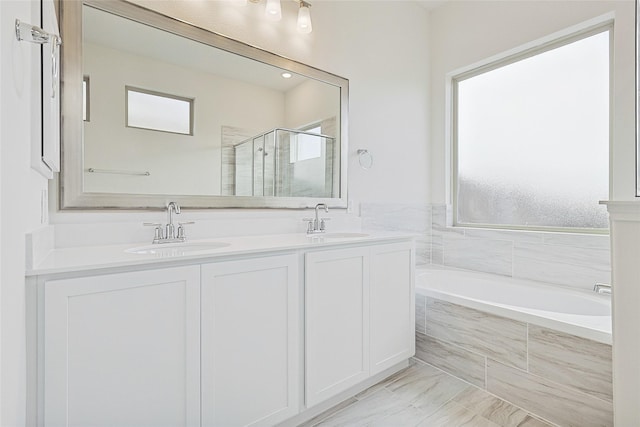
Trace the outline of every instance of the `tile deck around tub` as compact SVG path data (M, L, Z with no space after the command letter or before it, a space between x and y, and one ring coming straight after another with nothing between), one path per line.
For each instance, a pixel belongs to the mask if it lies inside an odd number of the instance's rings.
M553 330L529 324L529 372L610 402L613 401L612 390L612 350L611 346Z
M353 427L357 426L378 427L441 427L459 426L482 427L551 427L552 425L536 418L524 411L486 392L423 362L412 360L410 366L337 406L328 410L301 426L308 427L316 426L329 427Z
M486 357L469 351L455 345L418 333L416 333L416 358L427 363L452 374L478 387L485 388L485 384L486 374L485 370L486 362Z
M502 396L517 405L525 407L539 415L559 425L567 427L594 427L613 426L613 412L611 402L599 399L553 382L553 381L507 366L489 359L487 367L487 391L497 396Z

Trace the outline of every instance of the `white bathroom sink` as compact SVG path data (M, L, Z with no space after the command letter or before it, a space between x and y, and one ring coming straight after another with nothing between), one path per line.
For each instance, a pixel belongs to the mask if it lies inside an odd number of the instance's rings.
M337 239L350 238L361 238L369 236L370 235L365 233L349 232L332 232L328 233L324 233L311 236L314 237L322 237L330 239L333 238Z
M203 252L229 246L229 243L221 242L185 242L181 243L154 244L126 249L125 252L138 254L172 256L184 255L196 252Z

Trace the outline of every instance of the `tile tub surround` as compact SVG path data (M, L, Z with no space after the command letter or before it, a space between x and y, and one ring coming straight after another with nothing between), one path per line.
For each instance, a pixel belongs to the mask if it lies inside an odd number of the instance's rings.
M451 205L427 204L404 204L363 202L359 206L363 229L378 231L400 231L418 234L416 245L417 252L416 265L432 264L540 281L551 284L591 290L596 282L610 283L610 244L608 235L552 232L452 227L452 209Z
M425 297L423 301L416 300L417 304L425 303L416 313L424 313L424 317L416 318L416 324L424 325L425 334L417 332L416 357L530 412L561 426L594 426L613 425L611 371L611 346L557 331L491 314L454 304ZM508 353L519 353L524 348L524 359L521 353L514 359L505 359L503 348L497 348L512 340L515 331L524 332L524 347L516 339Z
M512 230L484 229L460 227L451 227L451 206L439 205L431 205L431 263L452 267L484 272L591 290L596 282L610 283L611 270L610 265L610 244L608 235Z

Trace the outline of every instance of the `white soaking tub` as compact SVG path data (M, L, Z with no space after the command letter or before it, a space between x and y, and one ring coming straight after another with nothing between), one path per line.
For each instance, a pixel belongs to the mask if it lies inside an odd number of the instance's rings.
M528 323L552 329L607 344L611 344L611 301L609 295L599 295L594 292L549 285L538 282L490 274L466 271L428 268L416 270L416 294L422 295Z

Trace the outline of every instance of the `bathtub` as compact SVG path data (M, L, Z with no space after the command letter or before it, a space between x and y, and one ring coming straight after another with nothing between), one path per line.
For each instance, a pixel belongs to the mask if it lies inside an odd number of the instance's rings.
M517 279L496 275L457 270L435 269L416 270L416 294L464 306L478 310L574 335L606 344L611 344L611 300L609 296L597 294L593 292L569 289L521 279Z

